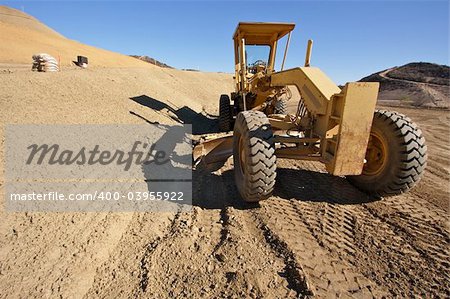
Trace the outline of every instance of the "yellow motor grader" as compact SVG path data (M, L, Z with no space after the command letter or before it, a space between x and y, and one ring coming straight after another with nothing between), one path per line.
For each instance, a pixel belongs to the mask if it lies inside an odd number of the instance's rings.
M268 198L274 189L276 174L276 158L318 161L324 163L327 171L332 175L344 176L358 188L368 193L380 196L394 195L407 191L418 182L426 165L427 150L421 130L407 117L399 113L375 109L379 87L379 83L349 82L341 89L318 68L310 66L312 40L308 42L304 67L283 70L291 34L296 24L278 23L239 23L233 36L235 60L235 91L230 96L221 94L219 102L219 126L221 130L234 132L219 136L215 135L203 136L201 142L194 147L193 157L198 168L212 166L227 160L233 154L235 180L239 193L245 201L254 202ZM294 114L286 114L286 101L291 95L289 86L296 87L301 96ZM280 72L275 70L275 61L278 41L287 35L287 40Z

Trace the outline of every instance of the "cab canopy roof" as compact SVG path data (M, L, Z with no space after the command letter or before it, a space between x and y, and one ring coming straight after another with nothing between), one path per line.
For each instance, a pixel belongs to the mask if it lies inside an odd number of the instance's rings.
M291 23L275 23L253 22L240 22L237 27L235 32L233 38L236 42L240 38L244 38L246 44L253 45L270 45L274 41L280 39L294 29L295 24Z

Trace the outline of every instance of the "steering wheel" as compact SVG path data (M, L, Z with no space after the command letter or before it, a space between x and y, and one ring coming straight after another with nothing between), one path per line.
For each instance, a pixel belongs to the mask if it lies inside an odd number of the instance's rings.
M265 61L261 60L256 60L252 65L253 67L260 66L258 65L266 66L267 64Z

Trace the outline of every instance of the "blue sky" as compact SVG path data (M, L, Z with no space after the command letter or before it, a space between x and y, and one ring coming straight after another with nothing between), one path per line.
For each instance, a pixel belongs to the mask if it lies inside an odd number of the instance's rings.
M91 45L126 54L148 55L177 68L193 68L208 71L233 72L233 54L232 35L239 21L295 22L297 26L293 33L286 63L286 68L303 65L306 43L309 38L314 40L312 65L320 67L339 84L349 81L353 81L377 71L415 61L449 64L449 1L292 1L288 2L254 1L239 2L235 1L183 1L169 2L147 1L131 2L109 1L52 2L38 1L1 1L0 4L24 10L67 37Z

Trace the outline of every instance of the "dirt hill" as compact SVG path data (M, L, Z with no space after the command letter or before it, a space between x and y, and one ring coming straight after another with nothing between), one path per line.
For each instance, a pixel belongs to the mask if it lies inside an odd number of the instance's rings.
M450 69L448 66L422 62L410 63L399 67L395 67L375 73L360 80L366 82L380 82L379 104L383 104L399 106L408 106L434 108L450 108Z
M60 60L62 66L66 66L71 65L78 55L87 56L89 59L89 66L96 66L110 67L119 66L146 66L149 64L132 57L86 45L73 40L68 39L45 25L35 18L18 10L4 6L0 6L0 36L2 36L2 41L0 44L0 62L5 63L31 63L33 54L45 52Z

